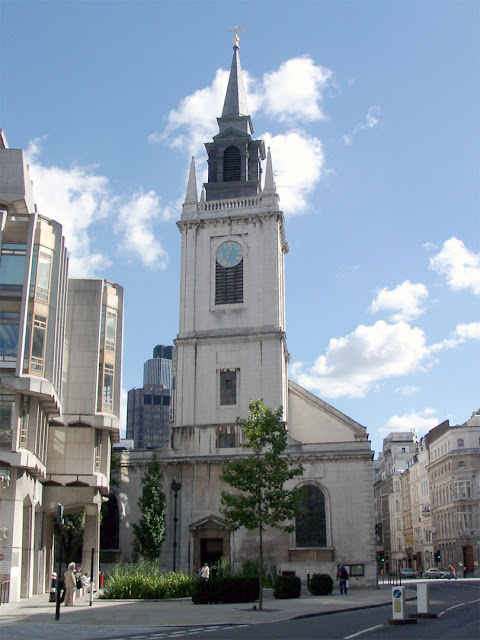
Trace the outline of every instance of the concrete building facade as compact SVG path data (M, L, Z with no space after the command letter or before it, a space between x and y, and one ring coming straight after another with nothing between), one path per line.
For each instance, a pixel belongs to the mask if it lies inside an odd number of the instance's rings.
M103 280L68 280L68 259L61 225L38 212L33 197L33 189L22 150L9 148L4 135L0 131L0 555L0 579L11 602L43 592L50 587L50 575L53 569L54 523L58 502L65 506L65 513L81 510L86 512L83 565L90 568L91 549L98 551L99 511L102 496L109 492L110 443L119 437L118 419L120 406L123 309L123 292L121 287ZM97 553L95 573L99 570Z

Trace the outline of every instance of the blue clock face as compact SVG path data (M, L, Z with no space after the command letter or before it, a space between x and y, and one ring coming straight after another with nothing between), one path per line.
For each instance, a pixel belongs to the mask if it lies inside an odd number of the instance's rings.
M231 241L227 241L220 245L217 250L216 255L217 260L220 265L225 268L230 268L235 266L240 263L243 257L242 248L237 242Z

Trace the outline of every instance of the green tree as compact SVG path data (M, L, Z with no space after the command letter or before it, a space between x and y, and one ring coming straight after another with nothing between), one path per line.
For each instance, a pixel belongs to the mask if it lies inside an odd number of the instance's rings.
M223 514L233 528L237 529L243 526L249 530L258 530L259 538L259 559L260 571L259 608L262 609L263 571L264 565L263 542L263 533L268 525L288 532L294 529L292 519L300 513L298 489L286 490L284 486L286 482L303 474L302 465L295 466L290 458L284 453L287 446L287 432L282 421L283 407L274 411L265 405L262 400L250 400L248 419L237 418L237 423L243 430L247 440L243 446L252 450L252 454L224 465L221 479L237 491L233 493L222 491L221 501Z
M142 516L138 524L133 524L134 542L134 551L139 554L144 558L151 560L155 560L159 557L161 545L165 535L165 507L166 503L165 496L161 489L162 476L160 463L154 454L147 467L146 473L142 476L142 496L139 498L138 503Z
M64 516L63 535L62 543L63 545L63 559L67 564L70 562L81 563L82 559L83 540L85 525L85 511L77 511ZM59 524L55 522L54 527L56 540L58 539L59 531ZM56 562L58 562L58 554L59 550L58 545L56 545Z

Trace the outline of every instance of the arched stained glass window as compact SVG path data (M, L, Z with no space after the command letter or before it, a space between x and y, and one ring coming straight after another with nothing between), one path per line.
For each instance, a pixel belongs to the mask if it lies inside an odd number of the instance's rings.
M303 514L296 518L296 547L325 547L327 543L326 526L325 496L320 489L312 485L307 485L300 488L301 496L301 503L303 510Z

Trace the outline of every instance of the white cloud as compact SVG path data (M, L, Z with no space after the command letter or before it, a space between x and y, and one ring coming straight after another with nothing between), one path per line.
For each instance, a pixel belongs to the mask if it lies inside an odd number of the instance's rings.
M406 386L398 387L395 390L396 394L397 393L404 396L411 396L419 392L420 388L416 386L410 385L404 385Z
M34 183L35 200L40 213L62 224L70 259L69 264L69 274L73 276L91 276L110 265L110 259L103 254L92 249L92 241L89 231L93 224L108 215L112 202L108 189L108 180L103 176L95 175L92 169L85 167L75 167L71 169L64 169L57 167L46 167L38 161L43 138L37 138L30 143L25 154L30 166L30 176Z
M204 142L209 140L218 132L218 128L216 119L221 113L228 80L228 72L222 69L218 69L211 86L196 91L192 94L182 99L177 109L173 109L168 113L167 125L162 133L153 133L147 138L151 142L162 142L173 148L186 149L190 156L195 155L203 148Z
M480 295L480 254L477 254L467 249L462 241L454 237L452 237L444 243L441 250L434 257L430 258L430 268L435 271L445 276L448 284L455 291L459 291L465 289L470 289L476 295Z
M372 326L361 325L352 333L344 337L330 340L325 355L318 357L313 366L309 368L302 363L297 363L291 368L292 377L301 385L327 398L350 397L364 397L376 383L389 378L403 376L423 368L423 362L429 358L429 351L425 344L426 339L422 329L414 328L403 322L390 325L383 321L379 321Z
M361 131L372 129L380 125L381 125L380 115L380 111L381 111L379 106L371 106L368 111L364 122L359 123L355 125L351 132L343 136L344 143L348 145L352 143L354 136Z
M314 137L310 137L300 131L293 131L272 137L269 133L264 134L265 145L271 147L272 161L277 189L281 199L280 206L285 213L298 213L307 207L307 197L314 188L322 176L325 162L325 157L321 141Z
M376 298L372 303L370 307L370 311L375 313L381 310L397 311L390 315L389 319L395 322L403 321L408 322L420 316L424 311L422 304L428 297L428 290L422 283L412 284L408 279L392 290L385 288L379 291Z
M398 432L405 432L414 431L417 436L421 437L433 428L437 426L440 422L435 410L431 408L427 408L419 412L413 411L400 415L393 415L379 431L382 434L386 434Z
M153 222L161 218L165 219L169 214L169 208L160 209L158 196L152 191L146 194L136 194L127 201L125 196L111 193L107 177L95 173L95 168L78 166L68 169L51 166L44 166L39 160L42 138L36 138L30 142L25 155L30 166L30 175L34 183L35 199L40 213L62 224L69 258L69 275L75 277L91 277L100 275L112 262L111 258L94 248L97 225L115 214L117 234L122 236L120 249L141 262L146 267L152 269L165 267L167 262L167 254L153 234Z
M475 323L463 324L458 325L450 337L442 341L431 346L430 350L432 353L440 351L444 349L452 349L464 343L469 340L480 340L480 322L473 322Z
M305 56L288 60L281 65L278 70L263 76L263 108L268 115L282 122L294 119L298 120L313 121L327 118L320 107L325 88L329 85L333 76L331 70L315 65L311 57Z
M121 235L123 239L120 243L118 249L124 256L129 256L140 261L146 267L150 269L165 269L168 263L168 255L155 235L153 229L153 224L160 216L161 211L158 197L154 191L146 193L137 193L127 202L118 209L118 221L115 228L116 233Z

